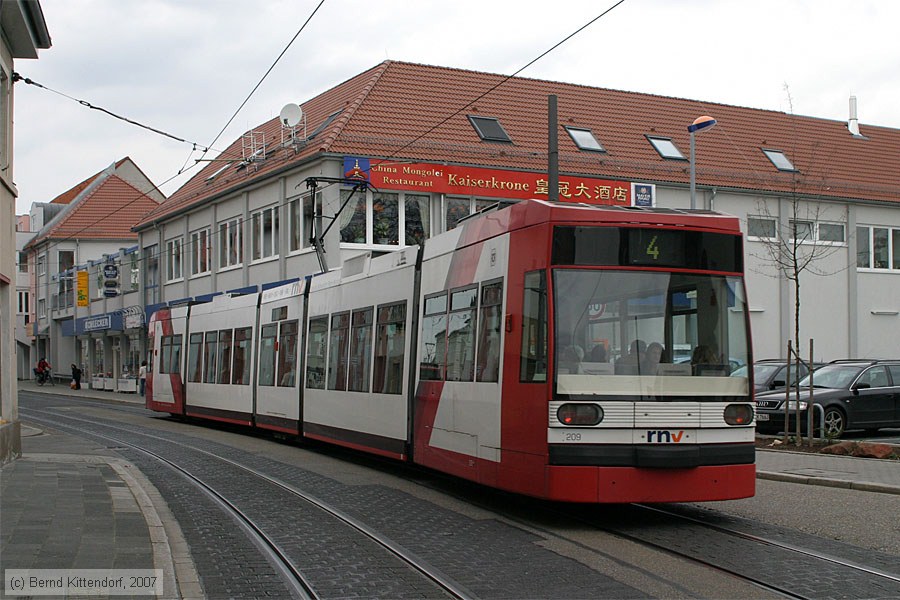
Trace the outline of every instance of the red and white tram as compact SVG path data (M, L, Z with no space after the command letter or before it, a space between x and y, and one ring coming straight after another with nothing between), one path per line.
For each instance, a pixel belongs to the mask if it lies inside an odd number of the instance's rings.
M704 501L749 497L756 490L752 380L730 374L740 365L752 365L743 271L742 238L737 218L707 212L619 208L533 200L480 214L418 246L374 257L364 254L344 262L343 268L251 295L214 297L211 302L160 309L151 318L149 332L153 357L147 388L148 409L243 424L330 442L422 465L505 490L553 500L594 503Z

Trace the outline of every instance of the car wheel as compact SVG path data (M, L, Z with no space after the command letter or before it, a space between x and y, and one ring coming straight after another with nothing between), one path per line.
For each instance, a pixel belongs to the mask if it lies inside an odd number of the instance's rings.
M840 409L833 407L827 407L824 413L824 427L823 436L830 439L840 438L844 432L846 425L846 418L844 414Z

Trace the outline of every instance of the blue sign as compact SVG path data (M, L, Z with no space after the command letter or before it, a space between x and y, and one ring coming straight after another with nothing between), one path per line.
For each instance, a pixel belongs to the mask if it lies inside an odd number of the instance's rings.
M654 206L654 186L650 184L633 184L633 205L639 207L647 207L649 208Z

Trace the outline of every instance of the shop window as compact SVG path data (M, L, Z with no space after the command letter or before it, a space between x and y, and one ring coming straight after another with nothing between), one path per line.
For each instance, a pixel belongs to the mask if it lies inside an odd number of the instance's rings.
M497 200L492 200L472 198L447 198L446 205L445 224L448 231L455 228L463 218L497 203Z
M338 217L342 243L371 244L385 246L409 246L419 244L431 234L430 220L431 216L431 195L425 194L383 192L355 193L351 196L351 190L341 190L341 204L347 203Z

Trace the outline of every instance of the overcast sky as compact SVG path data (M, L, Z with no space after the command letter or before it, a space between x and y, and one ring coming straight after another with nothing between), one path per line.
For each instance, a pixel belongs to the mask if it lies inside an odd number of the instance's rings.
M896 29L900 19L900 1L884 0L627 0L522 73L526 77L782 111L846 121L850 94L858 96L860 123L900 128L900 65ZM38 60L16 60L15 71L47 87L203 146L209 145L316 7L320 0L40 0L53 44ZM492 1L327 0L214 147L222 149L245 131L277 115L286 102L301 102L387 59L510 75L614 4L616 0ZM118 120L58 94L19 82L15 88L15 180L19 193L17 213L27 212L33 201L46 202L122 157L129 156L169 196L198 169L174 176L200 156L189 143L177 142Z

